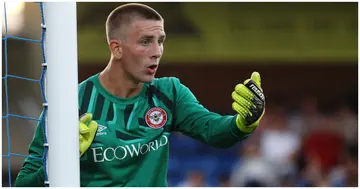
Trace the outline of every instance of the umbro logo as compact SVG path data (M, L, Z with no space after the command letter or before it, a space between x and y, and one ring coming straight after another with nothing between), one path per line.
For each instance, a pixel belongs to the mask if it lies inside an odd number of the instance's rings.
M98 127L96 135L97 136L107 135L107 132L103 130L106 130L107 128L108 127L99 124Z

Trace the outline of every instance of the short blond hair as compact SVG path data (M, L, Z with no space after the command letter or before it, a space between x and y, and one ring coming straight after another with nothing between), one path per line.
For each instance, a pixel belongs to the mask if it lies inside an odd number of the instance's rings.
M128 26L134 18L137 18L153 20L159 20L159 21L163 20L162 16L155 10L152 8L146 5L137 3L129 3L120 6L114 9L109 15L106 21L106 31L107 41L109 42L110 40L119 38L121 36L119 36L122 30L123 31L128 28Z

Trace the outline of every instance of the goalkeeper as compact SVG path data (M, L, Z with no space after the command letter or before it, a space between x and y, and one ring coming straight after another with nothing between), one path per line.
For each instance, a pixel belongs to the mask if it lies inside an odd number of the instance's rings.
M180 132L197 140L218 148L228 148L245 139L257 128L265 110L265 100L261 86L260 75L256 72L252 73L251 77L242 83L237 85L232 95L234 102L232 106L237 114L224 116L209 111L200 104L189 89L176 78L172 77L162 78L154 78L163 52L165 37L164 20L156 11L145 5L132 3L121 6L111 12L106 22L106 32L108 45L111 52L111 57L106 69L82 82L79 86L79 110L81 117L79 122L80 148L80 170L81 186L136 186L167 186L167 174L169 155L169 137L172 132ZM44 186L44 170L42 162L36 159L27 158L15 181L15 186ZM44 140L42 127L38 126L33 139L29 147L30 156L42 157Z

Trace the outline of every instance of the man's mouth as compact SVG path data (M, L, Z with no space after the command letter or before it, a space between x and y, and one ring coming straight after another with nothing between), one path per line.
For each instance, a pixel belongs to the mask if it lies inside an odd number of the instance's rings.
M153 64L155 65L151 65L146 68L148 68L148 72L151 74L154 74L155 73L158 66L159 65Z
M148 67L149 69L153 70L157 68L157 65L152 65Z

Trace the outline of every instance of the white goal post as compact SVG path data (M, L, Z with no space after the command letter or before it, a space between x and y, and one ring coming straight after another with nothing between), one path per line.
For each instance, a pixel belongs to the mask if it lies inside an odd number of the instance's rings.
M78 72L77 31L76 2L44 2L44 17L46 30L45 35L45 51L47 70L45 80L46 82L45 89L48 105L46 132L49 146L47 161L47 169L49 184L50 187L80 187L80 181L79 143L78 110Z

